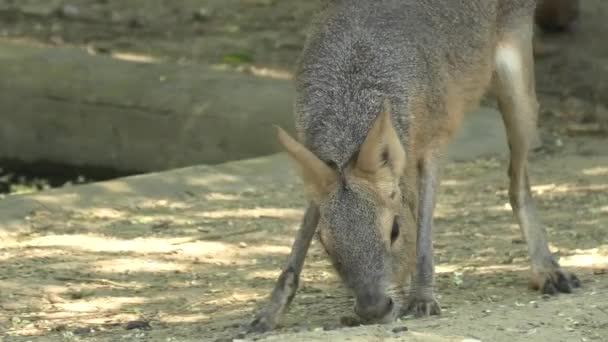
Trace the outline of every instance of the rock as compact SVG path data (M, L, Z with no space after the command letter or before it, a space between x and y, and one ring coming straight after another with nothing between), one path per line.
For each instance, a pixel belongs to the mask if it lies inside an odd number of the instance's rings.
M393 333L397 333L406 332L410 330L405 326L398 326L400 327L396 327L392 329L392 330Z
M141 330L149 330L152 328L149 322L148 321L140 320L134 320L136 321L131 321L127 323L126 328L126 330L140 329Z
M74 6L74 5L67 4L63 6L62 6L59 12L59 13L62 17L69 18L77 18L79 17L81 13L78 7Z
M86 335L94 332L94 329L87 327L80 327L75 329L71 332L75 335Z
M209 10L209 9L203 7L196 10L193 14L193 18L194 20L203 22L208 20L211 18L211 14Z
M340 318L340 324L347 327L355 327L361 325L361 323L356 317L348 316L344 316Z

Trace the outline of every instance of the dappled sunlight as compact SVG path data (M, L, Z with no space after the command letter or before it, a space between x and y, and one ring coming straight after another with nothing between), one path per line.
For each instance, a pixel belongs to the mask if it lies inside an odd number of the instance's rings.
M164 315L160 317L160 321L164 323L172 324L195 323L204 322L210 320L211 316L201 313L194 313L190 314L178 314Z
M522 271L529 270L529 266L526 264L519 265L517 264L511 264L507 265L499 265L477 266L472 269L467 269L468 272L474 274L486 274L493 273L514 272L518 272Z
M228 183L237 182L239 179L239 177L227 174L218 173L216 174L208 174L204 176L194 177L193 176L187 177L185 179L186 184L193 186L207 186L216 184L221 183Z
M41 313L41 318L55 321L68 323L87 324L95 326L98 325L102 326L115 322L126 322L135 320L141 317L140 313L135 309L129 310L131 312L121 312L119 308L117 311L80 312L72 311L61 311Z
M87 298L82 300L74 301L67 303L55 303L53 304L56 308L67 311L76 313L91 312L96 312L100 310L117 310L128 304L143 304L149 301L149 298L139 297L118 297L114 296L112 297L103 297Z
M456 265L452 265L440 264L435 267L435 272L438 274L448 273L452 273L460 269L460 266Z
M443 180L442 178L441 182L441 186L444 187L466 187L471 185L472 181L467 181L451 179L447 179Z
M275 69L273 68L263 67L251 66L248 71L253 75L259 77L286 80L290 80L294 77L292 73L284 70Z
M114 181L103 182L97 183L94 185L105 191L113 193L122 194L127 194L135 192L127 182L118 180L114 180Z
M241 199L241 196L233 194L228 194L212 192L204 194L204 199L210 201L237 201Z
M63 192L47 192L23 198L38 204L23 212L18 234L1 240L0 261L11 280L0 278L0 307L23 321L9 325L13 334L41 334L61 326L98 328L117 325L122 329L130 320L150 319L154 332L176 326L188 329L193 326L228 330L265 301L285 263L304 212L303 197L290 192L294 180L271 180L268 185L237 176L236 167L243 167L242 174L251 170L238 164L211 175L206 168L197 176L177 172L177 181L164 174L162 181L145 180L147 176L74 188ZM535 300L539 294L524 289L530 270L529 257L516 220L512 217L505 182L497 185L494 174L486 179L449 175L442 185L447 189L439 197L435 214L437 231L435 242L437 285L442 303L451 308L489 297L498 302L521 296ZM543 220L550 238L550 249L559 255L562 266L573 269L584 282L594 282L608 266L606 247L596 245L607 235L603 233L608 205L603 196L608 186L586 179L564 182L549 177L532 189L541 198ZM300 286L290 314L297 317L322 308L321 316L352 310L352 304L340 279L317 241L313 242L300 278ZM158 187L169 186L168 192L156 193ZM192 180L201 186L183 184ZM482 177L492 171L484 168Z
M601 192L608 191L608 184L596 184L582 185L570 183L563 183L561 184L550 184L533 186L532 189L534 193L541 196L545 194L560 193L558 194L569 193L581 193L585 194L591 192Z
M101 219L115 219L124 218L127 214L123 212L114 208L96 207L98 208L92 208L89 210L84 209L80 211L83 214L88 215L92 218Z
M506 202L505 204L501 205L494 205L496 206L489 205L483 209L489 212L512 213L512 209L510 203Z
M249 272L248 273L245 278L246 279L264 278L265 279L273 279L273 280L277 278L281 271L280 267L275 267L274 269L268 270L257 270Z
M223 218L275 218L297 220L301 219L304 211L300 209L278 208L258 208L248 209L238 208L240 209L226 210L221 210L202 212L195 215L199 217L220 219Z
M15 241L8 243L2 243L2 248L6 249L6 253L3 253L0 257L0 261L4 260L8 260L15 257L13 255L18 253L20 258L24 260L31 259L42 259L55 257L62 256L71 256L68 251L61 249L43 247L42 249L37 246L28 246L19 241L15 240Z
M190 241L190 238L139 238L128 240L124 240L94 235L73 234L75 235L48 235L40 237L35 237L25 242L21 243L21 247L31 246L42 247L71 247L78 250L94 252L122 252L145 253L171 253L183 248L179 244ZM226 249L226 245L218 242L202 242L198 242L202 248L199 254L208 254L217 253Z
M608 245L604 245L596 248L581 250L578 249L569 251L570 255L560 257L560 263L562 266L573 267L587 267L593 268L608 267L608 253L605 251L608 251Z
M32 198L38 201L47 205L51 205L64 206L72 205L77 202L81 199L79 195L75 193L64 193L58 194L51 190L50 192L46 193L36 193L32 195Z
M186 202L167 199L145 199L137 202L134 206L139 209L174 209L172 210L181 209L189 209L194 205L191 203L186 203Z
M160 63L161 61L160 59L148 55L136 54L132 53L116 52L115 53L111 53L111 57L115 59L132 62L143 63Z
M114 259L98 261L92 264L92 269L97 272L117 273L130 272L162 272L185 271L189 269L187 265L148 259L131 257L129 258L114 258Z
M179 254L193 256L205 256L209 258L208 260L218 261L225 260L232 260L233 253L236 251L236 247L228 243L223 242L205 241L199 241L195 242L191 242L177 245L172 247L174 251L179 251Z
M604 175L608 176L608 167L593 167L595 168L590 168L582 170L581 174L588 176L604 176Z
M468 262L463 261L457 264L445 263L441 263L436 266L436 274L447 274L460 271L466 269L468 274L490 274L497 273L530 271L529 261L527 259L527 254L525 259L516 258L522 262L503 264L494 264L492 258L478 258L472 259L477 262L473 265ZM583 250L579 249L563 251L552 245L550 247L552 253L567 254L563 255L559 258L560 266L565 267L599 269L608 267L608 254L605 247L601 247ZM479 261L487 264L480 264Z
M257 246L250 246L245 249L239 251L239 255L243 257L257 255L265 255L269 256L274 255L288 255L291 250L291 246L262 245L261 246L255 245Z
M252 302L260 296L254 291L241 289L236 289L232 291L227 295L223 297L215 296L211 299L207 300L203 305L213 305L224 306L231 305L237 303L241 303Z

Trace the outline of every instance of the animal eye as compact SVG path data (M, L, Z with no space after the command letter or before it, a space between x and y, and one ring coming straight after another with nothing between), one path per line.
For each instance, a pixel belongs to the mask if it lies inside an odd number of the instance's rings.
M395 217L393 223L391 233L391 243L394 243L397 238L398 238L399 234L399 225L397 219L397 217Z

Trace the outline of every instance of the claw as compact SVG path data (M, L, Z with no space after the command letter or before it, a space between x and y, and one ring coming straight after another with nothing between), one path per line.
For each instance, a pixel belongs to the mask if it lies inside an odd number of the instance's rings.
M268 331L272 329L272 328L265 319L261 318L255 318L249 325L247 332L250 333L263 333Z
M436 299L433 298L429 299L413 299L407 306L404 313L411 314L418 318L421 317L427 317L433 315L441 315L441 309L440 305Z
M573 289L581 287L581 283L578 277L573 274L558 269L552 272L535 275L532 285L533 288L539 290L544 294L552 295L556 295L560 293L572 293Z

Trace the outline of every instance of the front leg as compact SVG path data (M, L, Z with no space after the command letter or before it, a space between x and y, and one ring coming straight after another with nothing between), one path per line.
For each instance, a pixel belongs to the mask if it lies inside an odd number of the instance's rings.
M416 268L413 280L410 286L408 304L406 308L406 313L412 313L417 317L433 315L439 315L441 311L440 306L434 295L434 274L433 255L432 234L433 216L439 174L439 157L433 154L430 154L422 159L418 168L418 206L416 250Z
M310 202L306 211L300 227L298 231L286 264L276 283L268 301L264 308L257 313L254 320L248 325L248 332L264 332L273 329L282 315L287 309L295 295L298 286L299 278L309 246L314 235L320 216L318 207L314 204Z

